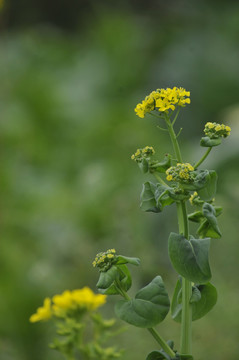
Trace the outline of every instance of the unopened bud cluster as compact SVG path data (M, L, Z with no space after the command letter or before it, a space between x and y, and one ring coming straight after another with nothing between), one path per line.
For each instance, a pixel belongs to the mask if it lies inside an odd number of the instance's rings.
M223 124L219 124L214 122L207 122L204 130L205 135L213 139L214 138L224 137L225 138L229 136L231 131L231 129L230 127Z
M131 157L131 159L137 162L141 162L144 158L148 158L153 155L155 154L155 152L154 148L150 146L146 146L145 148L141 149L137 149L137 150Z
M93 264L94 267L98 267L100 270L101 271L106 271L111 268L112 265L116 257L116 250L114 249L110 249L105 252L101 252L96 255L95 259L92 264Z
M177 166L172 166L168 169L166 171L166 175L167 175L166 179L169 181L180 181L185 180L189 182L193 180L193 174L194 168L191 164L187 163L178 163Z

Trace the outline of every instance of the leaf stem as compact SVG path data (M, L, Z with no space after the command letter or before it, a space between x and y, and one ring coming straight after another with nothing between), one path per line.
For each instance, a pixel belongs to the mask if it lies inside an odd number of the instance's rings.
M147 329L155 339L160 345L165 352L171 357L173 358L175 357L175 353L169 346L165 341L154 328L149 328Z
M207 157L211 151L212 149L212 147L209 147L205 153L202 157L194 166L195 169L197 169Z

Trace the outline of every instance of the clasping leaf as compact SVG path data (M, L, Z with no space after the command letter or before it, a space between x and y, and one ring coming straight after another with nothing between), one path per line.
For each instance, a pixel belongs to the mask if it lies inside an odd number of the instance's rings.
M159 323L163 321L166 316L168 312L170 307L170 303L169 298L162 279L160 276L156 276L149 284L140 290L139 290L134 299L130 300L122 300L118 302L115 306L115 312L118 317L123 320L135 326L145 328L152 327Z
M192 309L192 320L194 321L199 319L206 315L209 311L213 308L217 301L217 291L215 287L210 283L202 285L196 285L192 287L192 294L190 302ZM180 280L178 280L175 288L171 306L171 314L173 319L177 322L181 322L182 310L182 304L178 302L179 295L181 291L182 287Z
M184 236L175 233L171 233L169 237L169 256L173 266L178 273L185 278L191 281L199 284L203 284L209 281L211 277L211 272L208 258L209 254L210 240L209 238L201 239L194 239L192 236L188 241Z

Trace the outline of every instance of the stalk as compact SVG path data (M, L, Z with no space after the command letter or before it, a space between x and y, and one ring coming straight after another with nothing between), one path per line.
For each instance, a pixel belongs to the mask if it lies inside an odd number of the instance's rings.
M194 166L194 167L196 170L207 157L211 151L212 149L212 147L209 147L205 153L202 157Z
M190 303L190 300L192 292L192 285L190 281L182 277L182 314L181 329L180 352L182 354L191 354L192 350L192 311ZM187 212L186 205L184 201L177 202L177 213L178 219L179 233L184 235L189 240L189 230ZM167 115L165 115L165 119L169 132L171 140L174 150L178 162L182 163L182 157L176 134L175 133L173 127L174 122L175 124L175 118L172 123Z
M175 357L175 353L174 352L158 333L154 328L148 328L148 330L155 339L160 345L165 352L171 356L169 357Z

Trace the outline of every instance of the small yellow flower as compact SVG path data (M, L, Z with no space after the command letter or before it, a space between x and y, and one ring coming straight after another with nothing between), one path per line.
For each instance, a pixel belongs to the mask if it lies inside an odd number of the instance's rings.
M171 175L167 175L166 179L169 181L172 181L173 180L173 176Z
M88 287L84 287L83 289L73 290L72 293L72 299L74 304L83 309L85 309L89 311L94 310L101 306L105 304L107 296L106 295L96 294Z
M145 114L149 113L155 109L161 112L168 112L168 110L174 111L176 108L176 106L183 107L187 104L190 104L190 92L185 90L184 88L180 88L174 87L175 88L159 89L155 90L157 91L152 91L143 101L136 106L135 111L139 117L144 118Z
M220 126L219 124L215 127L215 131L219 131L222 130L221 124Z
M189 200L191 204L192 206L193 204L194 199L198 196L198 193L196 192L194 192L189 199Z
M43 321L49 320L52 317L51 302L50 298L46 298L44 301L43 307L40 307L38 308L36 313L32 315L31 316L29 320L33 323L36 322L44 320Z
M53 308L56 306L57 308L66 309L70 308L72 305L72 299L71 292L69 290L65 290L61 295L56 295L52 297L53 303L54 303Z

